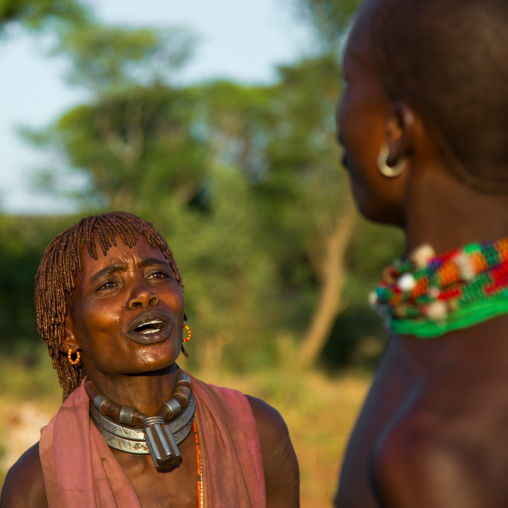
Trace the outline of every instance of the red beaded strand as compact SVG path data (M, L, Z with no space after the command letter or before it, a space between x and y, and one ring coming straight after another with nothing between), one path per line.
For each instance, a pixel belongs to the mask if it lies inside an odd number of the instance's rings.
M190 327L186 324L184 324L184 328L186 329L188 335L187 336L184 340L184 342L186 342L190 340L192 334L191 333Z
M193 423L193 428L195 436L196 447L197 465L197 482L198 500L198 504L199 508L203 508L204 504L203 503L203 481L201 463L201 458L198 435L195 420Z

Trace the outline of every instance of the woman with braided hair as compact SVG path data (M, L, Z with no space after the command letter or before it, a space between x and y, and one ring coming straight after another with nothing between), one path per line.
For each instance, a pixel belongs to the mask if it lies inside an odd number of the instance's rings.
M113 212L86 218L55 237L45 251L36 276L35 293L38 328L46 343L64 393L64 402L58 413L42 431L40 441L25 453L8 473L0 502L2 507L170 507L298 507L298 466L285 423L277 411L262 401L233 390L208 385L179 370L176 360L190 331L185 323L183 283L169 247L154 227L133 214Z
M335 505L341 508L505 508L508 504L508 211L508 1L496 0L367 0L360 10L348 38L344 59L345 87L338 111L339 139L344 148L344 161L358 207L368 219L401 227L405 235L405 254L384 270L380 283L371 296L371 303L382 312L392 334L345 453Z

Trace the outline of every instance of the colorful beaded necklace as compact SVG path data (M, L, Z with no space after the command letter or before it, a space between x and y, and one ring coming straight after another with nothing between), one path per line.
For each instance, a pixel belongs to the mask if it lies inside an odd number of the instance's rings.
M479 244L471 244L448 252L438 257L429 245L423 245L407 257L400 258L384 270L381 283L370 296L371 304L388 318L390 330L398 334L410 334L422 338L432 338L454 330L468 327L498 315L508 312L508 237L497 241Z

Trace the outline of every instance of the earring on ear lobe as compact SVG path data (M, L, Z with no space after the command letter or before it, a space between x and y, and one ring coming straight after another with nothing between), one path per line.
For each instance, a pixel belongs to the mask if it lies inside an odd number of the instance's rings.
M399 160L393 167L388 165L387 162L389 155L389 150L387 145L383 145L380 150L379 154L377 158L377 167L381 174L387 177L391 178L399 176L405 169L406 164L404 159Z
M68 354L68 359L70 364L72 365L76 365L80 360L80 355L79 351L76 351L74 354L71 347L70 349L69 347ZM73 353L75 356L74 360L73 358Z
M186 342L190 340L191 336L191 332L190 327L186 324L183 325L187 332L187 337L182 341L181 348L182 353L188 358L189 358L189 356L184 347L184 342Z
M182 341L185 342L186 342L190 340L192 334L191 333L190 327L186 324L185 324L182 326L186 329L187 333L187 337Z

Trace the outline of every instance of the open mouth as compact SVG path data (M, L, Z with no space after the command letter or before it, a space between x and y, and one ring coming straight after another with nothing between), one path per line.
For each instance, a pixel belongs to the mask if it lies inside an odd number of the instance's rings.
M146 334L150 334L155 333L159 331L163 328L165 324L163 321L159 320L151 320L136 327L134 330L137 333Z
M143 314L134 319L131 323L127 332L127 336L134 341L141 344L145 344L161 342L165 340L170 336L172 329L171 323L168 317L163 313L156 311L152 311Z

